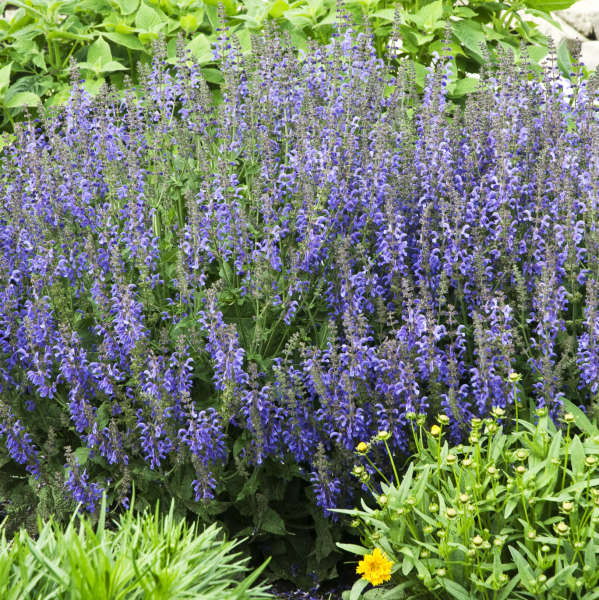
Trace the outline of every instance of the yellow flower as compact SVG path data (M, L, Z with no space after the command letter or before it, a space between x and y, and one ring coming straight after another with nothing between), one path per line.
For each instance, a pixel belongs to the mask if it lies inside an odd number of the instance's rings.
M362 574L362 578L367 580L374 586L379 585L387 581L391 578L391 569L393 562L387 559L379 548L375 548L372 554L365 555L363 560L359 562L355 573Z
M437 436L441 433L441 428L437 425L436 424L431 427L431 434L436 437Z
M368 444L362 441L357 445L356 450L359 453L365 453L368 449Z

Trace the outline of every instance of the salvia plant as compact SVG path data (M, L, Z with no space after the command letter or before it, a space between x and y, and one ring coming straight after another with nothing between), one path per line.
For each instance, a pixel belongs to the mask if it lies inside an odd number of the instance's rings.
M247 559L235 552L240 542L226 540L219 528L214 525L202 530L188 526L174 516L173 503L167 516L160 517L157 505L155 512L134 516L131 509L110 527L106 522L105 496L100 508L99 520L95 529L86 516L79 518L75 512L65 529L52 518L44 524L39 520L37 535L32 537L22 529L8 542L3 527L0 542L0 594L4 600L49 600L53 598L68 600L150 600L196 598L207 600L247 600L272 598L264 583L255 583L266 564L248 574Z
M428 431L415 414L409 415L416 455L400 481L387 441L391 435L383 430L357 449L362 459L352 472L376 498L376 507L337 511L351 515L362 534L363 546L339 544L344 549L365 556L356 569L362 576L343 598L429 598L466 600L471 598L492 599L539 598L548 599L590 599L598 597L599 517L599 431L576 406L570 405L573 412L565 412L558 429L549 417L547 407L536 410L536 423L517 418L508 425L503 408L493 407L488 418L473 418L467 442L450 447L444 431L450 420L445 414ZM384 444L396 478L391 482L368 456L373 448ZM364 592L369 583L375 586Z
M0 0L0 106L3 114L0 126L10 131L14 119L22 119L26 110L34 111L42 101L46 106L63 103L70 96L69 63L75 60L85 81L84 88L94 96L106 81L120 89L125 88L125 74L138 83L138 62L147 63L151 56L152 42L162 36L166 39L168 60L175 62L178 36L202 68L202 74L211 84L220 85L224 76L214 61L211 47L218 35L217 0ZM465 77L468 73L477 73L485 60L481 45L492 55L502 46L518 52L522 41L526 42L533 61L537 63L547 52L546 39L529 19L531 15L551 20L550 11L566 8L575 0L506 0L495 2L440 0L415 0L396 2L383 0L307 0L223 0L220 4L243 51L250 52L252 36L273 20L289 34L296 48L306 50L309 40L329 43L342 10L350 10L359 28L372 30L378 56L388 56L389 42L396 55L410 57L416 66L418 87L423 87L425 69L436 54L442 53L448 34L456 60L450 93L457 99L473 89L474 79ZM566 68L568 53L565 45L560 56L565 76L571 71Z
M0 154L0 416L2 498L23 498L21 507L5 502L4 510L14 517L41 508L49 513L64 495L93 514L104 491L113 510L129 506L131 481L138 487L140 507L161 497L176 500L178 513L222 520L233 533L249 537L258 556L274 555L270 568L285 577L334 574L337 557L329 508L349 506L360 487L350 476L356 444L382 430L391 432L390 449L397 454L410 452L411 414L447 414L446 436L458 443L472 418L485 418L493 406L514 413L514 388L557 417L564 395L594 411L599 387L599 291L597 79L579 80L566 98L554 63L540 81L525 61L516 67L507 54L483 73L479 88L462 109L447 102L448 66L440 62L430 69L424 96L416 95L413 70L406 63L393 70L378 58L368 36L353 33L349 19L327 47L314 46L299 58L287 40L269 30L248 57L223 30L215 53L225 77L221 104L213 102L199 65L185 52L172 72L163 47L143 74L142 89L121 97L112 89L91 98L72 75L75 92L65 108L16 128L15 141ZM516 385L506 379L513 370L523 374Z

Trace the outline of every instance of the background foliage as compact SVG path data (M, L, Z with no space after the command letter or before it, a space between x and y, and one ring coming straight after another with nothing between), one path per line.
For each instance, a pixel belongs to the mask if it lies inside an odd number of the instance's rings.
M161 36L165 36L169 63L174 61L178 36L200 65L205 79L216 86L224 80L214 60L212 46L216 40L219 26L216 0L2 0L0 4L0 15L8 8L18 10L0 21L0 105L3 115L0 127L10 129L15 118L23 118L25 108L32 110L42 102L46 107L63 103L70 95L69 64L74 61L85 81L84 88L94 96L105 81L124 90L127 76L134 84L139 82L138 62L147 63L151 55L151 43ZM530 14L550 19L549 12L572 4L573 0L532 0L476 1L458 5L452 0L413 0L402 2L383 0L347 0L344 5L360 29L373 31L377 56L387 56L390 38L394 57L408 57L414 61L419 89L423 87L425 70L435 53L443 54L447 45L456 60L449 91L457 99L475 88L475 80L466 75L478 72L489 54L492 58L499 47L510 47L518 53L522 42L528 45L531 61L536 64L547 54L547 42L534 25L520 15L523 8ZM251 34L259 33L267 22L273 20L288 34L296 48L306 50L309 39L327 44L340 17L336 0L300 0L290 3L286 0L227 0L222 4L229 24L244 52L251 49ZM570 72L564 64L564 73L568 78Z

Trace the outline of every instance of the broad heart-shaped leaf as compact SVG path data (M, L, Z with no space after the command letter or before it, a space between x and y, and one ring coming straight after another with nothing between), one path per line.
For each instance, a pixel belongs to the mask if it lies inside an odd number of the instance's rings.
M472 22L461 20L452 23L452 29L453 33L461 44L470 51L471 55L480 63L484 61L481 50L481 44L486 45L486 39L484 34L481 29Z
M113 0L118 6L122 15L127 15L131 14L136 11L139 5L139 0Z
M425 31L429 32L440 27L444 27L444 22L442 21L443 13L443 5L442 0L438 0L424 6L416 13L408 18Z
M549 13L558 10L563 10L568 8L574 4L578 0L524 0L524 4L526 7L536 9L545 12Z
M142 1L142 2L135 16L135 26L146 32L154 32L161 28L166 23L159 13Z
M271 4L269 11L269 15L274 18L278 18L282 16L285 11L289 9L289 3L285 0L275 0Z
M11 72L12 62L0 69L0 93L1 93L8 88L10 81L10 76Z
M103 32L103 36L118 45L128 48L132 50L145 52L147 50L144 46L135 35L131 33L109 32Z
M205 34L201 33L193 38L187 45L187 47L200 65L213 62L213 56L210 39Z
M39 96L34 93L25 91L23 92L18 92L10 97L4 104L5 108L28 107L32 107L41 104L41 100Z
M94 43L89 46L87 54L87 62L98 67L99 67L108 63L112 60L112 55L110 45L100 36Z

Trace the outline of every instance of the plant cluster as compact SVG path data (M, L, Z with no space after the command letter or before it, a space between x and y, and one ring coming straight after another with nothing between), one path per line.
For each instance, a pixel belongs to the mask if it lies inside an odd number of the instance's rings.
M126 88L126 77L138 83L138 62L147 63L151 56L151 42L163 35L167 41L168 59L174 63L178 36L201 66L204 77L213 84L222 84L223 76L214 63L212 48L219 29L216 0L0 0L0 104L3 114L0 126L6 128L28 107L33 108L43 101L46 106L63 103L70 94L69 65L74 60L85 79L84 88L93 95L97 94L102 84L108 82L120 89ZM547 52L547 40L520 14L523 8L530 14L550 19L549 11L570 6L574 0L505 0L498 2L467 2L456 5L454 0L413 0L397 3L380 0L346 0L343 6L350 11L359 26L373 31L378 56L386 55L391 37L394 55L414 59L419 87L424 85L424 73L435 53L442 54L448 36L451 50L456 60L450 91L457 98L474 89L475 79L463 79L467 73L477 73L485 61L485 51L493 56L497 48L508 46L518 53L522 39L530 48L529 54L536 64ZM221 3L237 40L247 53L251 47L251 35L260 32L268 21L275 20L290 36L296 48L307 50L309 39L328 44L340 17L338 0L225 0ZM10 17L3 16L6 9L18 9ZM570 73L563 62L565 75ZM562 48L565 60L568 52Z
M577 407L569 405L573 412L565 412L559 430L549 417L547 408L537 409L537 424L517 418L509 433L504 432L505 410L495 406L487 419L473 418L467 443L450 447L443 434L443 427L449 421L444 414L438 418L439 424L429 431L412 416L412 429L417 453L401 481L390 482L384 477L378 486L363 465L355 465L354 472L375 496L378 506L361 510L339 510L354 518L366 547L339 544L342 548L361 555L374 546L374 552L364 559L377 563L374 568L357 567L363 576L345 596L353 598L429 598L466 600L472 597L497 600L520 598L562 599L567 598L589 599L597 597L599 542L599 481L596 470L599 465L599 431ZM375 586L391 579L386 587L362 593L369 582ZM371 440L372 446L385 441L389 435L382 432ZM583 434L572 434L578 424Z
M519 389L556 415L565 395L593 410L599 387L599 291L597 79L579 82L569 100L563 97L555 66L541 82L524 63L518 68L504 55L496 70L490 66L463 112L447 102L448 65L431 68L423 98L417 97L410 69L389 70L365 35L346 30L299 61L292 47L269 30L248 58L223 32L216 52L225 76L222 104L214 104L199 65L185 55L171 74L164 49L143 73L142 96L105 91L92 99L73 78L75 92L63 110L15 129L15 142L0 154L0 435L3 444L0 482L4 497L45 490L48 510L61 488L92 512L105 490L111 507L128 506L132 480L140 491L138 502L175 497L178 511L224 521L238 535L248 536L283 577L313 571L322 578L335 572L335 544L322 510L348 505L358 488L349 477L355 445L384 429L393 453L410 452L410 414L448 414L447 434L457 442L472 418L484 418L495 405L513 414L513 386L506 378L514 369L522 373Z
M135 516L130 509L111 529L106 524L106 505L104 497L95 531L86 515L80 518L76 527L76 513L64 529L53 519L44 524L38 520L38 534L34 539L22 529L7 543L4 528L0 540L0 595L5 600L49 600L53 598L68 600L173 600L185 598L201 598L207 600L247 600L272 598L265 585L255 583L266 564L247 575L247 560L234 551L240 542L224 540L221 530L214 525L200 531L174 518L173 503L167 515L160 518L157 505L155 513Z

